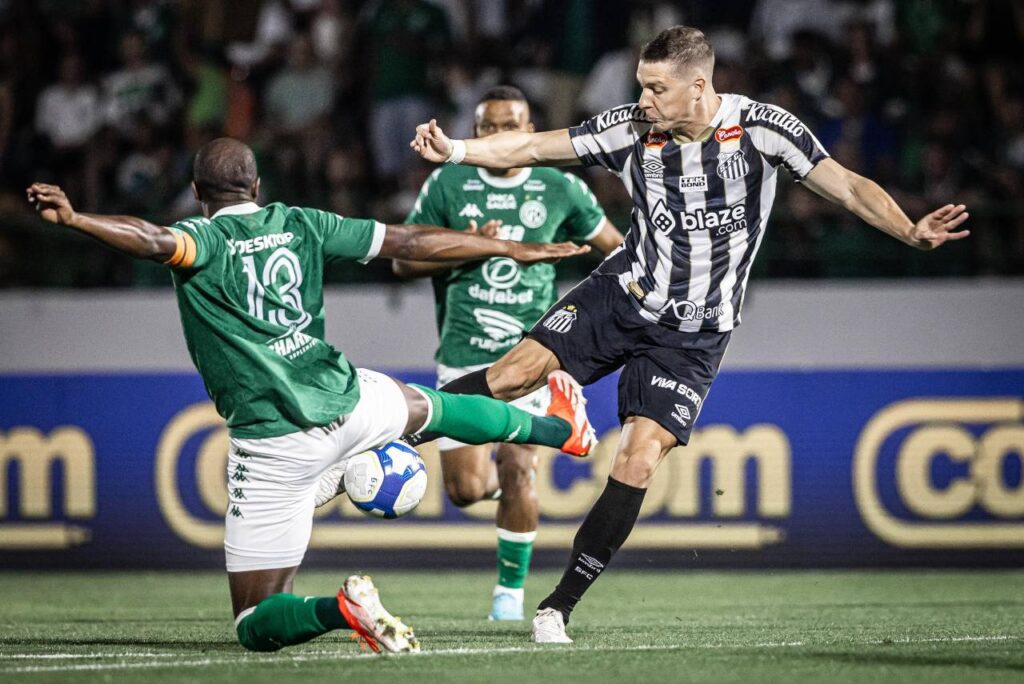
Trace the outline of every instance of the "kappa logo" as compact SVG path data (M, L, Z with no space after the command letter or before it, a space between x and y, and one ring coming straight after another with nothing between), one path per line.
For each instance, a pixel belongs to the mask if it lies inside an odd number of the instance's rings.
M569 331L574 323L577 319L577 306L570 304L553 314L544 321L543 326L551 331L559 333L565 333Z
M679 404L675 404L675 409L672 414L672 417L676 419L680 423L685 426L691 417L688 407Z
M682 176L679 180L679 188L681 192L703 192L708 190L707 176L703 174L698 175Z
M644 145L649 148L660 148L665 146L669 140L667 136L663 133L652 131L647 134Z
M547 210L544 204L538 200L528 200L521 205L519 212L519 216L522 223L525 227L533 229L541 227L547 221Z
M743 128L737 125L731 127L718 129L715 133L715 138L717 142L722 143L732 140L737 140L743 136Z
M659 159L648 159L640 166L643 170L644 177L650 180L661 180L664 176L664 165Z
M467 203L459 213L459 217L478 218L483 217L483 212L481 211L476 203Z
M718 156L719 162L716 171L718 176L725 180L738 180L744 177L749 171L749 165L745 158L742 150L736 150L729 153L723 153Z

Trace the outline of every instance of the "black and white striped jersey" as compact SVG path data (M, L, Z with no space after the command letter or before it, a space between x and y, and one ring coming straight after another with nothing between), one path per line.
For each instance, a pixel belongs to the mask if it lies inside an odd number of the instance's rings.
M638 104L624 105L602 113L568 130L576 153L584 166L601 166L621 177L635 205L624 245L600 266L598 272L617 276L624 289L635 292L640 313L648 320L681 331L728 331L737 326L751 264L760 245L774 199L777 169L781 164L800 181L828 154L817 139L799 119L780 107L756 102L740 95L724 94L719 110L711 123L715 131L706 140L679 144L669 135L653 131Z

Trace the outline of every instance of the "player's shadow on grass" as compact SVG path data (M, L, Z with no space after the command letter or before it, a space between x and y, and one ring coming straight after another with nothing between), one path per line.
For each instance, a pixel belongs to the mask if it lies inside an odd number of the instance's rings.
M1024 672L1024 661L1016 662L999 662L996 655L990 653L973 656L951 654L947 656L929 656L909 653L869 651L868 652L827 652L795 653L787 655L789 659L804 659L820 661L829 661L862 666L881 665L912 667L967 667L993 671Z

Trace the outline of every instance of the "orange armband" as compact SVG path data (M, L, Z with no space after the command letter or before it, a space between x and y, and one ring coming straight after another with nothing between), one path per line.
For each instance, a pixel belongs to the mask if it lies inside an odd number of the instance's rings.
M175 268L187 268L192 266L195 260L197 252L197 247L195 242L191 235L177 229L171 228L175 238L176 244L175 253L163 263Z

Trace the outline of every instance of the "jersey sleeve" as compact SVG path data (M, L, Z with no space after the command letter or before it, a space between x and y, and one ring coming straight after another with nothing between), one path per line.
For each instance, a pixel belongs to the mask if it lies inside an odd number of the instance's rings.
M444 227L448 224L445 212L444 189L439 181L439 177L444 167L435 170L422 185L420 192L412 209L406 218L406 223L415 224L424 224Z
M784 166L798 181L803 180L816 165L829 156L823 146L804 123L793 114L777 106L756 103L749 107L743 120L743 126L748 132L755 147L772 167Z
M377 221L369 219L348 218L329 212L311 209L322 231L324 257L328 260L354 260L364 264L375 258L379 253L383 243L386 229L385 225Z
M605 213L592 192L583 180L576 175L565 173L570 210L563 225L568 239L578 242L586 242L596 237L601 231L605 218Z
M211 221L206 218L200 217L181 220L171 225L168 229L173 233L176 243L175 253L164 263L173 268L183 270L201 270L219 250L224 248L223 240L219 236L211 227Z
M639 135L637 123L647 123L642 111L635 103L614 108L601 113L574 127L569 128L570 139L577 157L584 166L600 166L616 174L621 173Z

